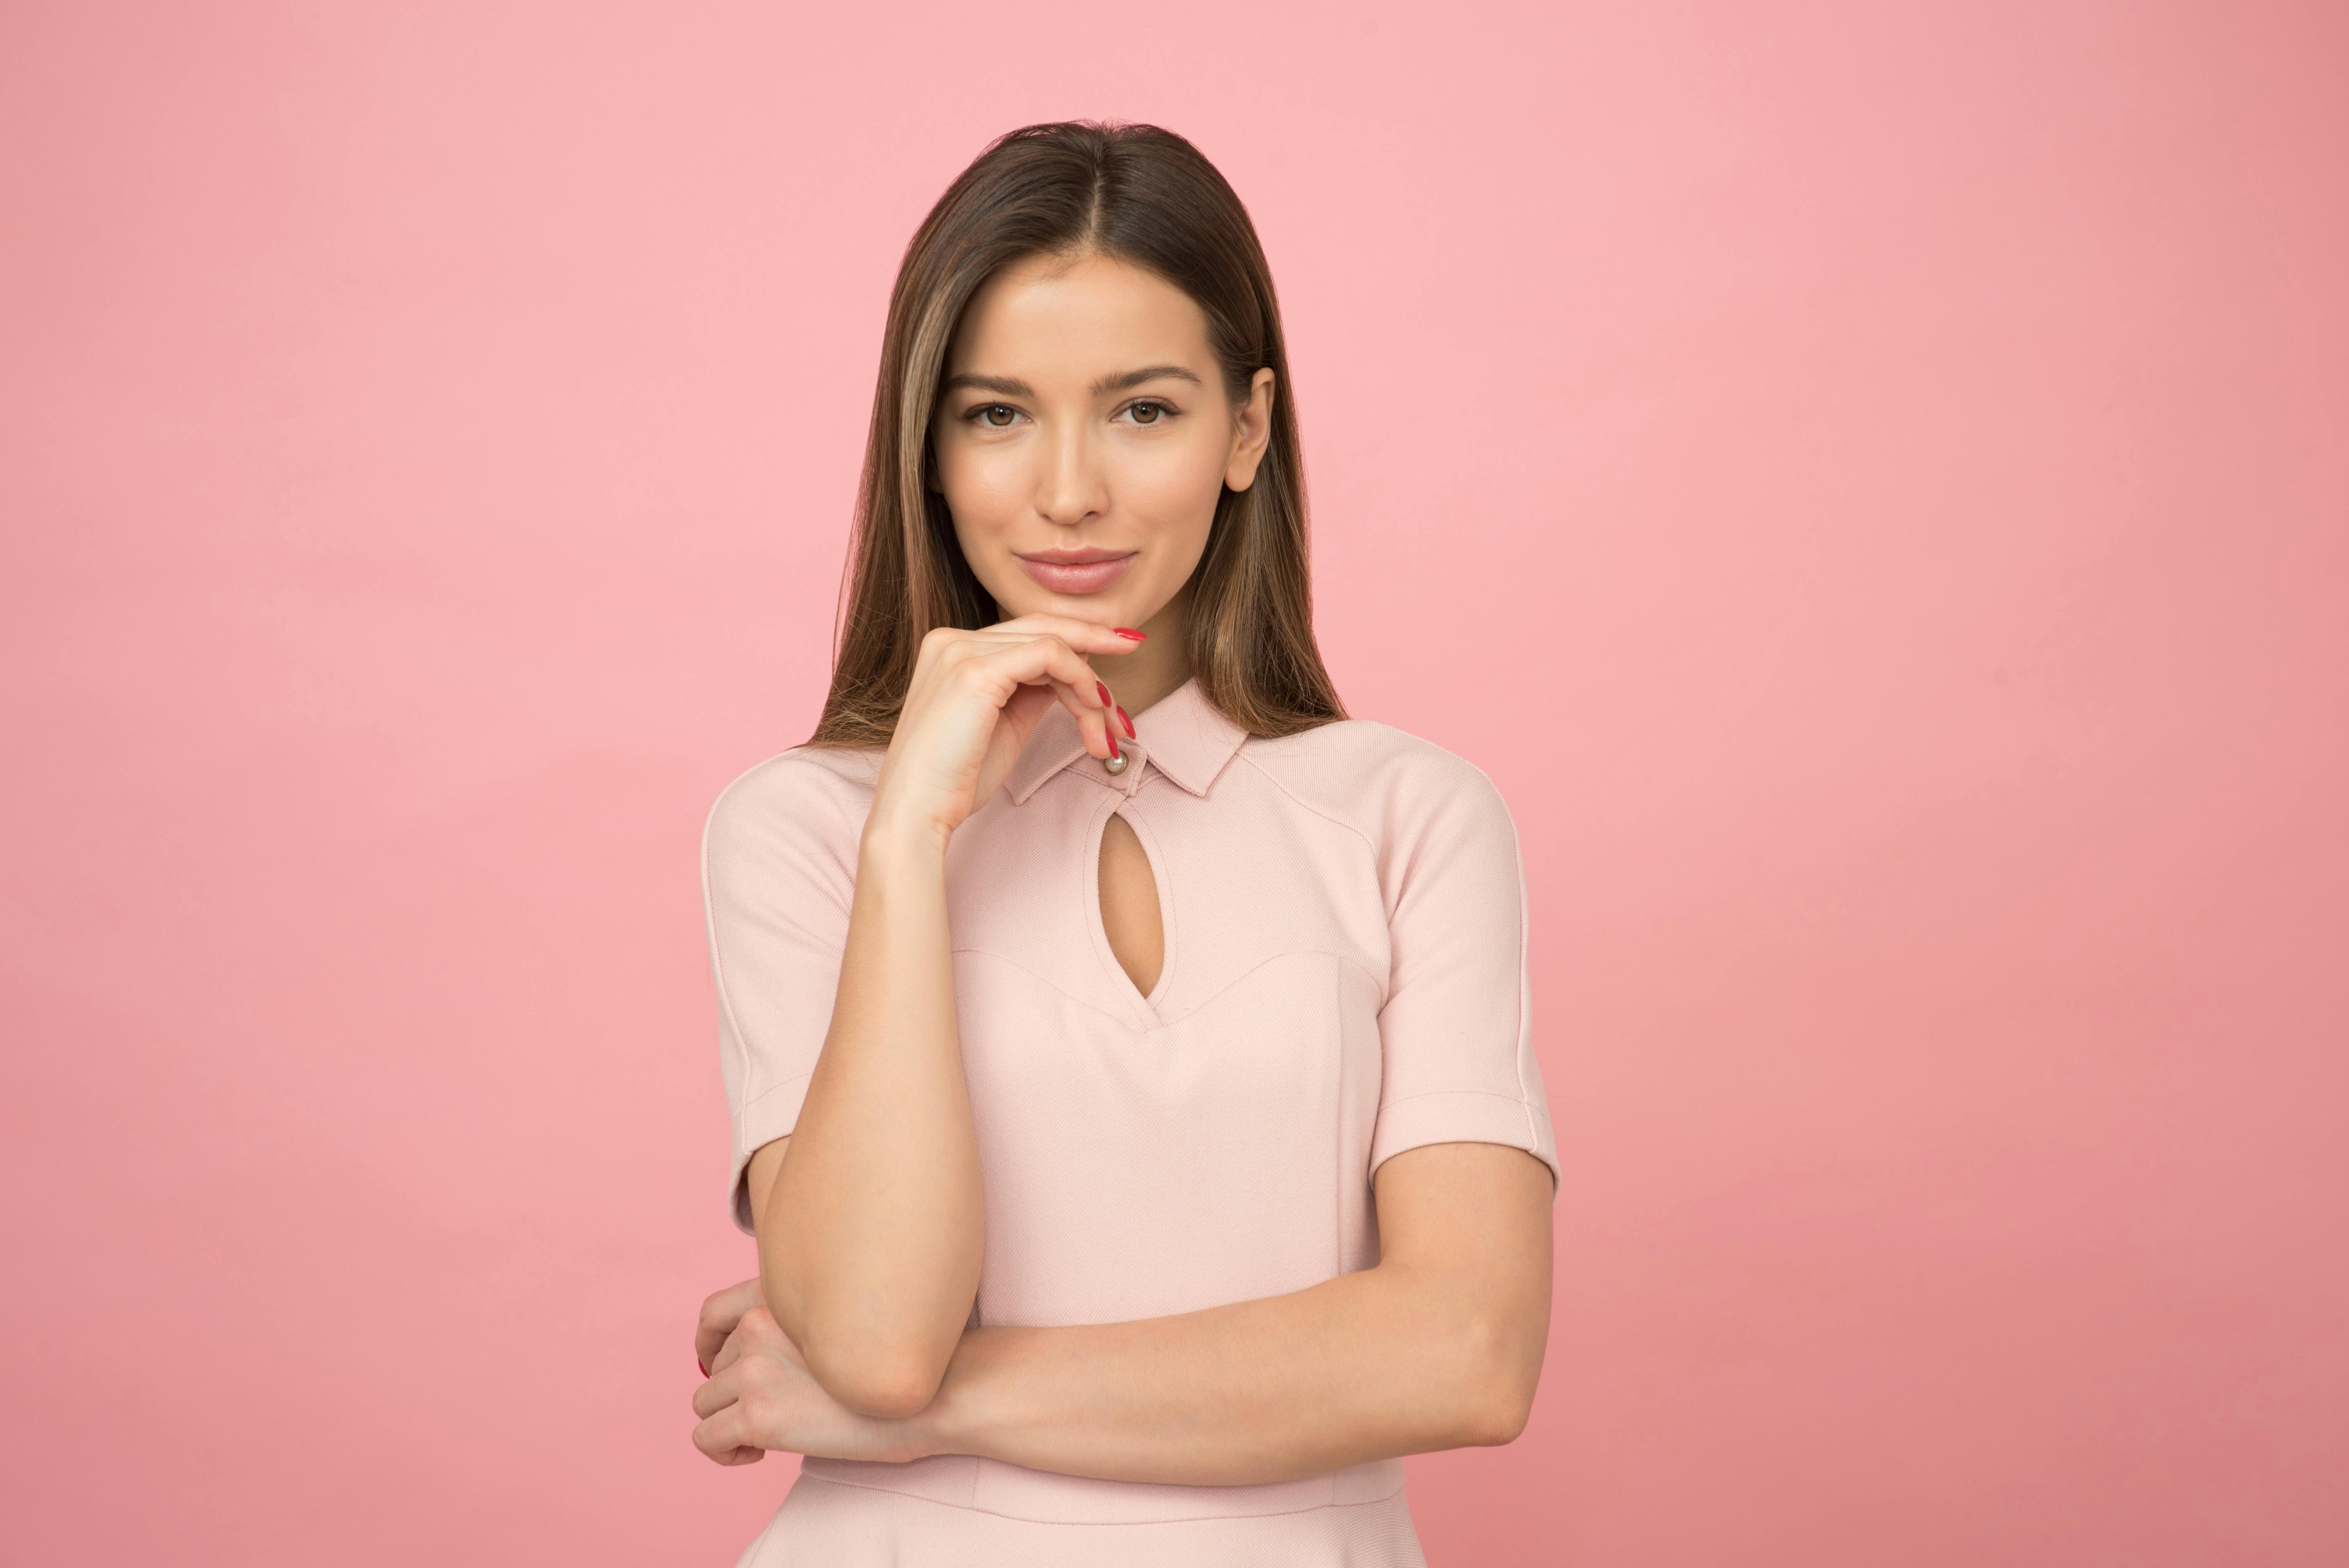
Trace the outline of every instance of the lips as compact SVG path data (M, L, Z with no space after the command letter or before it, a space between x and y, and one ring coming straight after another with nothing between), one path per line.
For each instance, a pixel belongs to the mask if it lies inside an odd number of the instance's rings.
M1137 552L1089 548L1082 550L1049 551L1020 555L1021 563L1031 578L1052 592L1077 595L1097 592L1120 579Z

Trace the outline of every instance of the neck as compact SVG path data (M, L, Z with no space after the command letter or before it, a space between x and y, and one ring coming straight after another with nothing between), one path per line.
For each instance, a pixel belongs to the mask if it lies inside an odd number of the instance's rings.
M1100 660L1094 666L1129 716L1138 717L1145 709L1182 686L1192 676L1187 632L1192 590L1187 582L1169 602L1136 629L1145 633L1145 641L1131 653Z

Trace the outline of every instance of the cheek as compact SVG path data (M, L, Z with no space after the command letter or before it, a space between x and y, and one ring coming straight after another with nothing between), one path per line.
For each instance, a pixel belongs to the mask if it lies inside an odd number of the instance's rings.
M1119 498L1133 516L1154 528L1206 534L1220 495L1226 464L1224 442L1211 432L1185 432L1181 439L1136 444L1123 454L1115 480Z
M941 490L959 531L981 536L1002 531L1025 513L1035 489L1017 446L986 447L942 442L936 450Z

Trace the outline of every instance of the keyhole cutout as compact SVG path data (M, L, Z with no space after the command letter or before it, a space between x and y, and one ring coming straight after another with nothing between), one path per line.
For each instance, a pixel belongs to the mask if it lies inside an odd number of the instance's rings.
M1107 819L1102 839L1099 879L1101 911L1103 926L1112 952L1140 994L1148 998L1164 970L1164 943L1158 894L1152 865L1135 830L1122 815L1113 813Z

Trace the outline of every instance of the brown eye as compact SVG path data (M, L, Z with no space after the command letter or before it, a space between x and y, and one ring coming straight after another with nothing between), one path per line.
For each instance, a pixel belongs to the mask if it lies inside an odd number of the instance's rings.
M1153 403L1136 404L1131 411L1136 423L1146 424L1157 422L1164 410L1163 406Z
M1006 406L998 404L986 407L982 411L983 419L991 427L1001 428L1008 426L1016 417L1016 411Z

